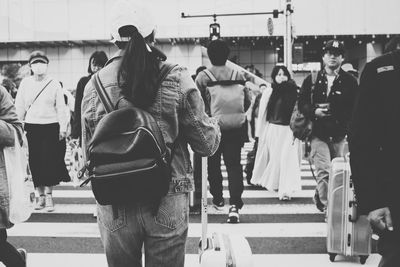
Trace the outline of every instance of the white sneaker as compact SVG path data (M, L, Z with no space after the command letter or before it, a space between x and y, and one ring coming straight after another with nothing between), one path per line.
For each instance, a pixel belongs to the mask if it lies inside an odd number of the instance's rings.
M45 196L43 195L41 195L37 200L35 207L35 210L40 210L44 208L45 208Z
M54 207L53 199L51 194L46 194L45 203L45 207L47 212L53 212L55 210Z

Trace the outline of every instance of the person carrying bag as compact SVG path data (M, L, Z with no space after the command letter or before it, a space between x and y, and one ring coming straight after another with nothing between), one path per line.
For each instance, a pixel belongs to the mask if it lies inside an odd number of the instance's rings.
M24 181L25 176L14 176L12 171L19 168L15 168L15 164L22 163L22 161L15 161L12 169L10 166L10 156L12 150L18 150L21 145L21 140L18 136L22 136L22 124L19 120L11 97L4 87L0 86L0 260L6 267L21 267L26 266L26 252L23 248L17 250L14 246L7 242L7 229L11 228L15 223L25 220L29 215L23 214L19 217L17 213L21 207L17 207L13 206L16 195L10 187L9 185L12 178L12 182L20 183L19 189L22 189L21 185ZM23 168L19 174L23 173ZM15 145L16 149L13 148Z

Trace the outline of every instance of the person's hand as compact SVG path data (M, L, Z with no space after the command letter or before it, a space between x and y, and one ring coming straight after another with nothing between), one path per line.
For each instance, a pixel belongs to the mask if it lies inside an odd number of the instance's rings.
M386 229L390 231L393 231L393 225L390 211L388 207L384 207L386 208L382 208L371 211L368 216L368 219L372 227L373 228L378 230L379 231L383 231Z
M319 108L321 107L315 109L315 116L318 118L327 117L325 116L330 116L329 109L327 108Z
M66 132L60 132L59 135L59 139L60 141L66 138Z

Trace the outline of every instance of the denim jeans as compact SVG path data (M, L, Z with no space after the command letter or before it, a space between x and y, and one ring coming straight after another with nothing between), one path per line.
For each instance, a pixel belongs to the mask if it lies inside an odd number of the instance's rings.
M152 206L147 204L138 204L127 206L105 206L97 205L98 209L98 224L109 267L142 267L142 246L144 246L145 262L145 267L184 267L185 246L188 230L188 193L178 193L176 194L169 194L162 199L156 215Z
M311 159L315 166L317 185L316 189L320 199L323 205L327 208L328 183L331 164L332 159L336 157L340 157L344 155L345 138L337 142L329 141L324 141L314 136L311 141Z
M239 210L243 207L243 202L241 197L244 189L243 180L243 169L241 163L241 150L243 143L242 141L227 139L222 135L220 146L214 155L208 158L208 180L210 184L210 192L215 200L219 200L223 198L223 184L222 186L223 179L221 171L221 156L222 154L225 163L228 176L230 199L230 205L236 205Z

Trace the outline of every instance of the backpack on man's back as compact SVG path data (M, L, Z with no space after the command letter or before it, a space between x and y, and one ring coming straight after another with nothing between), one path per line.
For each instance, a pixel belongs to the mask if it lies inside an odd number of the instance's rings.
M210 107L210 112L212 117L216 117L219 119L219 123L221 130L231 130L240 128L246 122L245 105L244 107L245 99L245 93L244 80L237 80L238 72L233 69L230 80L217 80L215 76L207 69L203 72L208 76L210 80L207 84L207 96Z

